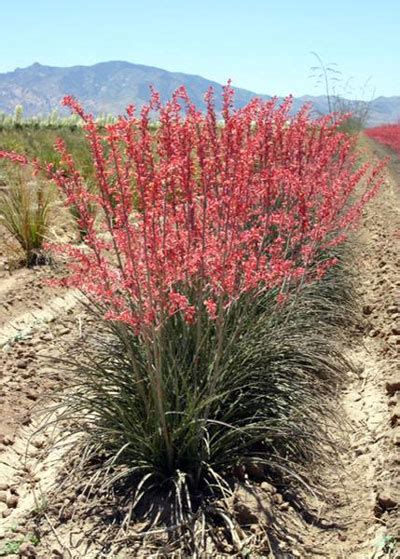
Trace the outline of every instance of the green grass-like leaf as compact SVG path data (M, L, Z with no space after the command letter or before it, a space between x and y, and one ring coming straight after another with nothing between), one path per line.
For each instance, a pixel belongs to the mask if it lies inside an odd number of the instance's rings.
M300 508L305 506L301 496L306 491L324 496L324 485L319 474L326 460L337 460L332 426L340 422L336 414L336 391L345 373L351 366L343 356L338 333L351 324L354 310L351 282L342 264L331 270L322 281L306 285L292 294L287 305L276 305L276 293L270 292L258 298L246 298L231 307L225 318L222 346L215 323L202 316L200 326L187 324L179 314L171 317L156 334L151 347L122 324L101 321L101 310L92 305L87 308L96 325L95 332L74 352L80 355L67 368L76 384L67 397L66 410L60 417L68 420L81 435L76 448L76 474L86 481L86 491L112 489L120 493L122 500L130 502L134 514L158 525L174 526L187 525L199 510L209 510L210 504L231 494L238 472L255 465L263 470L265 478L282 487Z
M51 213L55 198L54 189L49 185L39 180L29 180L24 172L9 174L8 183L0 190L0 222L18 243L25 254L25 259L28 266L34 265L44 260L43 246L50 227Z

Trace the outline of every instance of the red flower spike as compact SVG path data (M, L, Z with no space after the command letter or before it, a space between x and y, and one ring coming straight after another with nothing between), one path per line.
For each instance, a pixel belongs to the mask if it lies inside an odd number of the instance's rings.
M65 283L81 290L107 309L106 319L127 323L137 335L147 331L149 326L160 326L169 316L179 313L190 324L205 314L214 321L245 293L258 295L262 290L276 289L279 303L284 304L291 286L321 278L336 261L321 257L327 250L344 242L370 198L375 195L382 182L382 165L367 164L354 172L357 156L352 140L338 130L338 119L332 115L313 120L308 106L295 115L290 114L292 99L288 97L280 106L275 98L266 102L257 98L241 109L234 110L232 89L229 82L223 91L222 108L223 123L219 122L212 89L205 94L206 112L201 114L191 102L184 88L179 88L170 101L162 105L158 92L152 91L151 102L143 107L138 118L132 106L113 124L101 129L72 96L62 102L82 118L95 170L95 190L89 191L64 143L60 139L55 146L61 157L61 166L36 167L55 183L64 195L65 203L78 207L81 227L87 231L85 248L58 246L52 249L70 259L70 273ZM30 162L20 154L0 152L0 157L27 166ZM159 124L155 130L149 129L150 119L155 113ZM101 206L95 226L92 205ZM360 197L355 196L360 183L366 185Z

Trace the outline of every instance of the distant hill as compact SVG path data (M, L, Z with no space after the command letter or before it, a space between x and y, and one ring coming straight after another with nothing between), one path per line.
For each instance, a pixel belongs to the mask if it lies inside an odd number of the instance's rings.
M178 86L184 85L195 104L200 108L204 108L203 94L212 85L218 93L222 85L199 76L167 71L158 68L120 61L110 61L89 66L57 67L46 66L36 63L26 68L18 68L14 71L0 74L0 111L12 113L17 105L23 105L25 116L44 115L60 107L60 101L64 95L69 94L76 96L87 110L94 113L117 114L123 112L127 105L134 103L139 107L149 99L149 85L153 85L159 92L163 100L167 99ZM394 97L379 97L371 102L369 120L371 124L400 121L400 96ZM311 102L318 112L325 113L329 110L326 97L304 96L294 99L294 111L306 102ZM235 88L235 102L238 107L245 105L254 95L268 100L271 95L262 95L240 88Z

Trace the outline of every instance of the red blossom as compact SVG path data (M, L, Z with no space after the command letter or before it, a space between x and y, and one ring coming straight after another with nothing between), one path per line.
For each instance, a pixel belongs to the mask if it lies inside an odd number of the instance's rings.
M283 102L254 100L242 109L233 110L233 91L228 83L223 92L223 123L219 125L212 90L206 93L206 114L200 113L191 102L184 88L180 88L164 106L155 91L150 102L136 117L133 106L104 132L72 97L65 98L63 102L82 118L94 165L96 189L89 189L62 140L55 146L61 157L61 168L49 166L42 170L62 191L66 204L78 207L80 219L79 226L87 232L85 248L58 247L70 260L69 285L76 287L107 307L107 318L127 323L137 332L150 324L160 324L170 315L181 311L186 321L193 322L204 309L212 320L217 317L217 308L226 309L245 293L276 289L282 302L290 285L321 277L335 261L320 257L326 250L345 241L349 229L354 226L363 208L380 186L382 165L367 164L355 171L357 156L352 139L338 131L338 123L329 116L313 120L307 107L290 117L291 98ZM24 165L29 161L17 154L0 152L0 156ZM157 112L159 125L154 132L149 125L151 112ZM362 179L366 188L359 198L353 197ZM92 205L99 206L98 223L94 223Z
M400 156L400 124L389 124L372 128L366 130L366 134L370 137L376 140L381 143L386 145L393 149Z
M207 310L207 312L209 316L212 320L215 320L217 315L217 306L216 302L210 299L207 299L204 303L204 305Z

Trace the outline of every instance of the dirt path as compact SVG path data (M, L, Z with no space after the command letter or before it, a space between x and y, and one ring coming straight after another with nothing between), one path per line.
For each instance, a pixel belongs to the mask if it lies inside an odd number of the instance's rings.
M47 358L59 352L65 345L66 338L71 335L73 328L79 317L71 317L77 299L74 293L46 286L43 280L54 274L48 269L35 269L33 270L21 270L0 282L0 375L1 383L0 394L1 412L0 439L9 436L13 437L21 422L27 420L30 407L49 390L58 379L58 374L49 369Z
M54 465L61 452L55 448L49 455L48 450L53 447L53 430L41 431L43 418L39 415L43 401L49 402L65 385L63 377L48 360L53 356L62 355L80 334L82 323L78 300L74 293L44 286L43 279L53 275L50 269L21 270L2 280L0 284L0 408L1 412L0 427L0 554L9 557L20 557L15 552L33 549L32 540L36 545L35 534L26 527L27 518L44 506L47 491L54 481L58 468ZM47 553L43 555L34 553L33 557L50 557Z
M344 469L338 480L332 472L328 472L336 504L333 508L321 508L320 515L336 526L331 530L315 530L313 537L315 548L310 550L310 557L318 557L362 559L377 559L381 557L400 557L399 544L395 544L396 538L400 543L400 446L398 407L400 403L400 385L400 207L400 172L393 163L388 174L387 183L380 196L371 205L365 215L359 241L359 251L355 264L359 281L358 288L362 299L364 320L362 346L349 348L350 356L357 363L359 374L349 376L349 383L343 395L344 422L349 422L350 428L348 451L342 457Z

